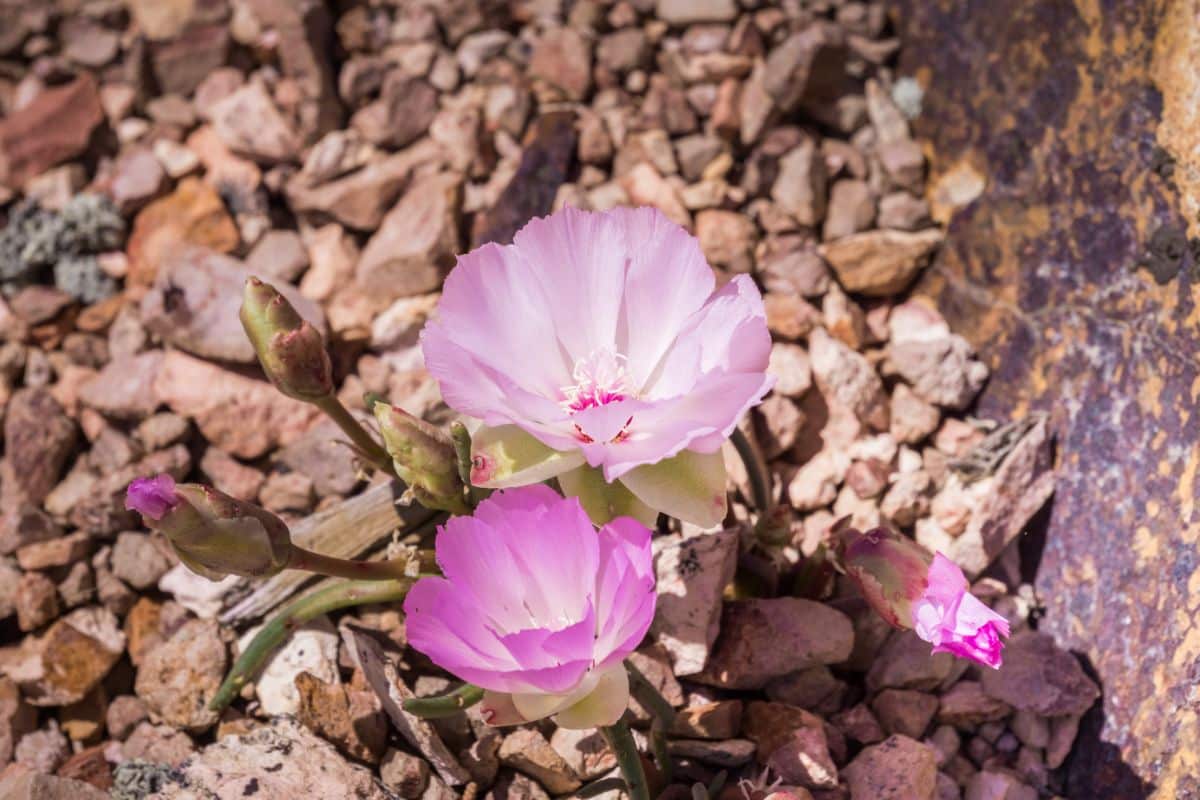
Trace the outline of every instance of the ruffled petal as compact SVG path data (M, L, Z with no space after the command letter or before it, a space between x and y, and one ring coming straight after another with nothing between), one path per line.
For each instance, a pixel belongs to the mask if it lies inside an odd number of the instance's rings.
M655 577L651 547L651 531L639 522L628 517L619 517L600 529L601 553L601 570L596 579L595 601L598 624L594 651L598 669L621 661L640 645L653 619L656 602Z

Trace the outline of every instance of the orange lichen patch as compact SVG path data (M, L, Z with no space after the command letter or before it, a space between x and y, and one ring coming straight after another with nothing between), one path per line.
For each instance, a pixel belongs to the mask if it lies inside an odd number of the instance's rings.
M1188 231L1191 236L1200 236L1200 23L1200 2L1196 0L1168 0L1154 46L1152 73L1155 83L1162 92L1162 117L1157 133L1158 142L1176 159L1175 180L1179 188L1180 213L1188 222Z

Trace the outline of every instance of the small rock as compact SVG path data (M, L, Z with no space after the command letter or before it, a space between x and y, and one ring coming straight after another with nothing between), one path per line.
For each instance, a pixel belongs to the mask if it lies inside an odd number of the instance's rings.
M276 513L291 512L306 512L311 509L314 497L312 480L302 473L296 472L280 473L276 472L268 476L259 493L259 502L268 510Z
M874 691L887 688L915 689L925 691L932 690L943 682L954 670L954 657L947 653L931 654L929 644L920 639L913 632L899 631L892 634L877 655L867 677L867 687Z
M139 208L158 194L164 185L166 175L161 163L151 150L144 148L135 148L122 155L116 162L109 187L109 192L114 202L123 213L129 213Z
M148 712L143 702L137 697L133 695L121 695L112 699L105 712L105 726L109 736L116 740L121 741L127 738L137 725L148 718Z
M790 112L803 105L808 109L819 108L840 93L839 88L845 72L846 49L840 31L833 26L813 24L792 35L774 48L767 57L764 84L765 91L784 112Z
M872 364L863 356L832 337L824 329L818 328L809 336L809 353L812 371L818 387L831 409L843 408L852 411L856 417L877 430L887 430L889 426L889 403L882 382Z
M617 765L617 760L598 731L590 730L572 730L564 728L556 728L550 739L550 745L569 766L573 773L584 781L594 780L612 771Z
M431 772L427 763L419 757L394 749L389 748L383 757L380 767L380 779L386 787L397 793L403 800L416 800L421 797L429 784Z
M135 532L124 532L119 534L113 547L112 558L112 571L119 578L137 590L144 591L154 586L158 581L172 566L172 562L153 541L150 536Z
M66 566L86 558L92 549L92 538L86 533L80 532L22 546L16 553L18 564L25 570L42 570Z
M732 769L746 765L754 758L757 748L754 742L744 739L731 739L720 741L674 739L668 741L668 752L673 756L694 759L723 769Z
M14 774L0 780L0 797L4 800L106 800L110 797L109 793L82 781L34 772Z
M950 724L960 728L969 728L985 722L1003 720L1013 711L1009 704L990 696L984 692L980 683L976 681L961 681L941 695L937 716L938 721Z
M300 698L297 718L312 731L333 744L343 753L358 760L373 764L378 763L386 747L388 732L387 722L373 693L349 689L338 682L326 683L304 671L295 677L295 684Z
M549 800L550 797L542 787L532 779L520 773L506 771L501 774L493 787L483 796L484 800ZM445 792L433 794L433 785L422 800L452 800Z
M676 675L693 675L702 671L709 656L709 651L718 634L721 616L721 601L724 588L732 579L736 567L738 550L738 536L736 531L728 530L712 534L660 537L655 540L658 601L650 633L670 654Z
M885 297L899 293L908 286L924 266L933 250L941 244L943 235L939 228L916 232L877 230L855 234L821 245L819 252L835 271L840 282L847 291L873 297Z
M871 706L884 730L890 734L901 734L913 739L921 739L939 708L939 698L929 694L910 690L887 689L879 693L872 702Z
M647 205L656 207L675 223L687 228L691 228L691 217L682 203L675 187L662 176L650 163L640 162L620 179L619 183L633 205Z
M840 709L848 686L835 677L826 665L816 665L770 681L765 688L769 699L809 710L824 713L831 713Z
M341 224L358 230L375 231L407 183L415 168L435 159L438 153L437 146L429 142L419 142L405 150L367 165L349 174L333 180L311 183L303 171L287 182L286 195L293 212L315 212L328 215Z
M920 145L911 139L880 143L876 150L879 161L888 177L900 188L919 191L923 188L924 168L924 155Z
M918 444L936 430L940 422L940 412L934 404L927 402L920 397L905 383L897 383L892 393L890 405L890 431L897 441L908 444Z
M1081 715L1093 704L1100 694L1097 686L1084 672L1074 656L1058 648L1051 636L1031 631L1024 631L1013 636L1006 644L1004 665L999 670L986 670L982 676L981 687L988 696L1001 700L1014 708L1033 712L1043 716Z
M725 603L721 621L721 632L704 672L695 677L696 681L723 688L754 689L764 687L769 680L818 664L832 664L848 658L853 647L853 630L849 619L842 613L824 604L798 598L782 597L771 599L752 599Z
M829 202L822 237L827 241L854 234L869 229L875 218L875 199L866 181L855 179L844 179L835 182L830 189Z
M715 209L707 209L696 214L696 235L706 258L711 265L725 268L733 273L749 273L753 267L753 252L757 237L757 229L752 220L740 213Z
M552 794L564 794L577 789L583 784L570 766L540 733L531 729L520 729L506 735L502 742L498 754L501 763L525 773L536 780Z
M199 464L200 470L212 485L220 491L239 499L251 502L256 501L260 489L266 479L261 471L253 467L241 463L216 447L207 447Z
M883 742L864 749L842 772L850 792L850 800L934 800L937 770L935 751L929 746L900 735L893 735Z
M57 590L53 582L41 572L26 572L17 583L13 600L17 616L19 630L26 632L35 630L44 626L56 618L60 612Z
M58 481L68 458L74 451L76 442L76 426L48 391L34 387L17 390L8 401L4 422L5 464L11 471L11 481L4 486L6 497L11 489L18 489L30 504L39 505Z
M930 209L926 201L910 193L901 191L884 195L879 202L878 223L880 227L909 231L916 230L928 224L930 217Z
M209 108L209 116L215 132L230 150L264 164L292 161L297 159L300 143L297 136L261 83L251 81Z
M256 363L257 357L239 319L244 284L251 274L239 261L200 247L184 247L162 261L153 287L144 297L141 304L142 319L147 329L180 348L205 358L248 364ZM274 285L303 317L319 331L325 330L325 317L319 306L305 297L293 286L277 281Z
M402 148L414 142L428 130L438 111L438 95L436 89L423 79L405 76L398 70L388 74L384 81L379 100L364 107L352 117L351 124L368 142L390 148Z
M793 216L802 226L816 226L824 218L826 210L827 175L824 160L815 141L806 137L778 161L778 175L771 189L771 198L784 210Z
M119 629L116 616L106 609L93 606L75 610L54 622L47 632L30 647L28 660L14 677L20 685L28 703L37 706L62 706L81 701L106 675L125 650L125 637Z
M44 89L19 110L12 110L0 124L0 185L19 187L32 177L42 174L51 167L80 155L87 147L93 131L105 120L95 79L85 71L80 77L65 85Z
M137 696L144 701L152 719L160 720L175 727L194 732L204 731L216 723L219 714L207 707L224 677L228 664L225 646L217 622L210 620L193 620L182 627L172 636L150 652L138 668L135 689Z
M449 173L439 173L414 181L396 206L383 220L378 230L366 245L356 268L355 279L357 285L371 293L383 307L399 298L430 292L439 288L460 249L458 212L461 198L461 179Z
M689 706L678 710L669 732L673 736L689 738L722 740L736 737L741 727L743 704L740 700L724 700L711 703Z
M1023 783L1016 777L1003 771L985 769L975 774L965 786L964 800L1036 800L1039 795L1035 789Z
M728 22L736 18L738 13L737 4L732 0L658 0L655 10L655 16L666 23L677 26L684 26L696 23L713 22Z
M127 246L130 264L128 279L132 284L144 286L153 283L162 262L175 256L182 244L194 244L222 253L231 252L239 245L240 235L221 198L212 186L192 176L183 180L173 193L150 203L135 218Z
M37 711L22 700L17 685L6 676L0 675L0 763L7 764L12 760L17 743L27 734L34 730L37 724Z
M149 416L160 404L160 400L153 390L153 383L162 362L162 351L152 350L143 353L115 358L103 367L97 376L80 387L80 399L83 404L108 416L120 419L141 420Z
M879 722L866 704L861 703L833 717L831 721L846 738L867 745L879 742L885 738L885 734Z
M247 256L245 263L247 271L266 280L277 279L285 283L294 283L309 266L309 255L299 235L291 230L270 230L262 237Z
M253 796L262 800L294 800L298 787L303 787L303 793L312 797L353 797L357 800L387 800L388 792L373 779L370 771L347 761L330 745L314 735L290 717L278 717L268 724L244 734L227 736L210 745L183 764L156 796L162 800L185 800L200 792L216 796L243 797Z
M539 78L561 90L569 100L584 100L591 86L591 71L592 49L591 41L571 27L551 28L541 35L534 44L528 68L532 77Z
M1045 749L1050 741L1050 726L1047 719L1028 710L1018 710L1009 721L1009 726L1012 731L1021 742L1031 748Z
M814 247L793 241L797 237L785 237L777 240L769 240L763 244L771 248L759 254L758 260L769 292L793 294L811 298L825 295L831 283L831 272Z
M45 727L31 732L22 737L15 749L13 758L15 763L40 774L52 774L71 754L70 742L52 719Z
M830 789L838 784L838 772L830 753L823 721L818 717L804 710L784 704L754 701L748 704L743 725L746 736L757 744L758 763L768 768L785 782L820 789Z
M140 722L122 744L120 752L124 760L138 760L161 764L176 765L181 763L192 755L195 749L195 745L187 734L165 725L154 725L149 722Z
M253 379L176 351L168 351L155 382L155 390L172 411L184 417L194 419L201 432L213 445L237 457L250 459L259 457L275 447L295 441L306 431L318 414L312 406L283 396L269 382Z

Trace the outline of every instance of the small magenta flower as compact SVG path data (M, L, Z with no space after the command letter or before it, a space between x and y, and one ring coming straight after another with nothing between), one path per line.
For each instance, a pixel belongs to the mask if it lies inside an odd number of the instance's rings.
M135 511L148 518L157 521L182 501L177 493L174 479L168 474L163 473L158 476L134 479L128 487L125 505L126 509Z
M937 552L929 569L926 590L915 604L913 611L914 627L919 637L933 644L933 653L947 652L959 657L968 658L993 668L999 668L1002 663L1003 638L1010 634L1010 626L1006 619L989 608L969 592L967 581L960 568L952 561Z
M558 477L565 494L577 496L597 523L629 513L651 524L658 510L703 526L715 525L726 515L725 472L720 449L744 413L763 399L774 381L766 373L771 344L760 294L752 279L741 274L719 289L696 239L656 210L619 208L595 214L569 208L527 224L507 247L489 243L460 258L446 281L437 316L421 334L426 363L451 408L485 423L472 442L472 483L489 489L520 486Z
M550 716L563 728L588 728L614 724L625 711L629 696L628 678L621 661L639 645L653 618L656 600L649 529L632 518L620 517L596 530L576 498L563 498L543 484L497 492L480 504L473 515L450 518L436 539L437 560L446 577L424 577L413 586L404 603L409 643L447 671L486 690L481 708L485 721L493 725L517 724Z
M843 565L848 575L857 582L864 596L875 610L891 624L899 628L914 629L919 637L932 644L934 653L947 652L996 668L1002 664L1002 638L1010 634L1009 622L972 595L966 578L955 563L940 553L933 555L911 539L881 526L864 534L850 528L840 532Z

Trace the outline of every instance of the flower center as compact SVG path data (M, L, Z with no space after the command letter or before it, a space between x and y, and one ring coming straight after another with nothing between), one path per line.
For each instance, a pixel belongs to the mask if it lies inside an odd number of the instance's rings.
M571 375L576 384L562 388L565 397L562 404L567 411L576 412L625 399L629 390L625 356L621 355L606 346L595 350L587 356L576 361Z

